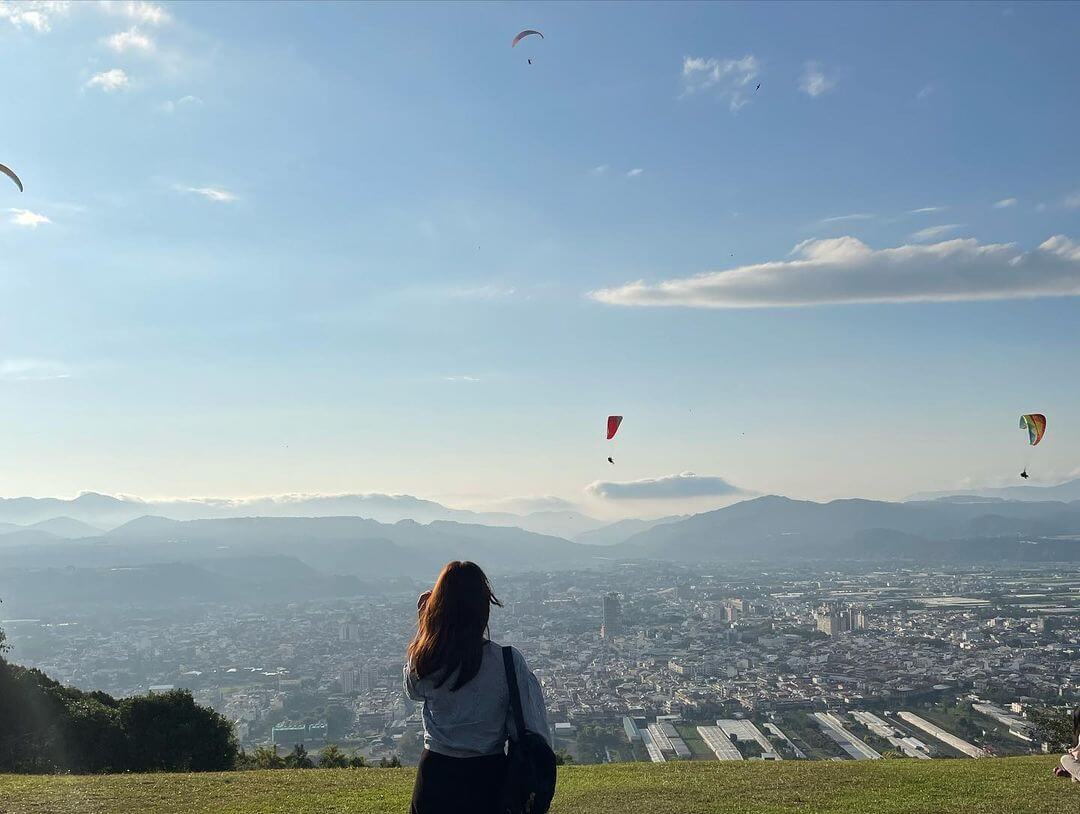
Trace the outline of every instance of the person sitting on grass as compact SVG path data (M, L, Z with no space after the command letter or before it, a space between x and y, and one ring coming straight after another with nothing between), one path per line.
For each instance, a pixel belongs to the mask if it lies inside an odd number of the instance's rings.
M1055 769L1055 773L1061 776L1068 776L1075 782L1080 782L1080 706L1073 711L1072 718L1073 729L1072 738L1072 747L1062 757L1059 764Z

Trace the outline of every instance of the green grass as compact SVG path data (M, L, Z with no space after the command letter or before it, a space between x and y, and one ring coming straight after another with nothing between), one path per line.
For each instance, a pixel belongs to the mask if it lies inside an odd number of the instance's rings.
M694 762L562 767L554 812L592 814L793 814L1002 814L1064 814L1080 810L1080 785L1052 777L1053 757L1039 757L982 760L742 763ZM0 813L12 814L271 814L345 814L407 811L413 776L411 769L366 769L244 772L190 775L34 776L0 775Z

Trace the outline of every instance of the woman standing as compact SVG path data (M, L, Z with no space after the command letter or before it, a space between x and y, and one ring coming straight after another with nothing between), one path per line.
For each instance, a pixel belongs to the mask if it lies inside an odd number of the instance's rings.
M412 814L496 814L505 776L505 745L508 737L518 737L511 710L501 647L487 638L491 605L500 606L483 571L473 562L452 561L443 568L432 590L418 599L418 631L409 646L404 671L405 692L411 699L423 702L424 747L415 781L411 809ZM530 672L520 651L512 650L526 728L550 741L545 705L538 680Z

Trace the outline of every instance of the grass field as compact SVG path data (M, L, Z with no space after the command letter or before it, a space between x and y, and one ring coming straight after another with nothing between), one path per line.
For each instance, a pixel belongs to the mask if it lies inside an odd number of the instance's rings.
M1051 777L1052 756L980 760L828 762L737 763L697 762L566 767L560 770L559 789L553 811L587 814L794 814L1001 814L1066 814L1080 810L1080 785ZM411 769L363 769L242 772L192 775L26 776L0 775L0 811L4 814L188 814L347 814L407 811L413 774Z

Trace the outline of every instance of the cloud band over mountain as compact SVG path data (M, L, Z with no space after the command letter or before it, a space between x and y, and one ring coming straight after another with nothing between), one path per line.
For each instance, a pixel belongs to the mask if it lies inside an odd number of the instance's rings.
M730 496L744 494L743 490L716 476L700 476L690 472L625 482L609 482L599 481L589 484L585 491L592 496L609 500L651 500Z
M588 293L590 298L605 304L627 306L678 306L702 308L764 308L859 303L947 302L1080 295L1080 244L1060 234L1050 238L1033 251L1023 252L1014 244L980 244L976 239L955 239L928 245L905 245L876 251L854 237L808 240L796 245L790 260L768 262L655 283L640 281Z

